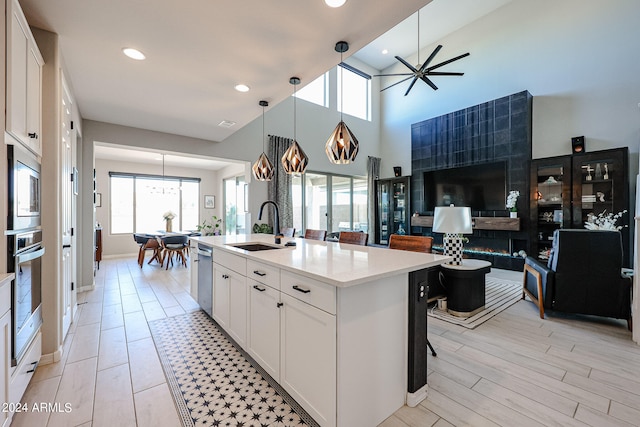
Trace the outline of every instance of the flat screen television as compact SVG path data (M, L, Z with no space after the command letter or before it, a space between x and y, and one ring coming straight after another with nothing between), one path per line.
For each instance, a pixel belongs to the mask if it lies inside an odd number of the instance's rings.
M469 206L474 211L506 210L506 161L495 162L424 172L424 198L426 211L433 211L436 206L448 206L452 203L456 206Z

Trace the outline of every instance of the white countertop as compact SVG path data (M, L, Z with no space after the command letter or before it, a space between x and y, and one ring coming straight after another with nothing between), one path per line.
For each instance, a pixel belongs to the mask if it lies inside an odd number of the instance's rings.
M228 246L229 243L259 242L274 245L274 235L252 234L249 235L192 237L191 239L206 245L271 265L339 287L347 287L379 279L438 265L451 259L447 256L413 252L383 248L297 238L282 238L282 249L258 251L252 252ZM283 246L288 241L296 241L296 247Z

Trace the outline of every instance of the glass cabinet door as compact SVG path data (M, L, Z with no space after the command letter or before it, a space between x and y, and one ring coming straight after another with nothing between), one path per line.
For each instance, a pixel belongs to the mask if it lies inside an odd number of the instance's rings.
M409 234L410 226L408 213L410 208L409 203L409 181L410 177L401 177L397 178L376 180L376 244L387 245L391 234Z
M567 156L553 158L532 160L531 175L532 188L531 207L531 225L535 224L531 237L533 255L542 261L548 260L554 231L560 228L569 228L571 223L571 158Z

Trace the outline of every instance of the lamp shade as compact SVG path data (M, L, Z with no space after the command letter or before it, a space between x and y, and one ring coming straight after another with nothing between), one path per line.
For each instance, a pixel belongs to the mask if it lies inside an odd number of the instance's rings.
M252 168L253 174L256 179L260 181L269 181L274 177L275 170L273 165L264 152L260 156L258 160L253 164Z
M308 158L298 143L294 140L290 147L286 151L282 157L281 162L286 173L291 174L301 174L305 172L308 162Z
M448 207L436 207L434 212L433 229L432 227L433 232L452 234L469 234L473 233L472 226L471 212L470 207L456 207L452 205Z
M355 159L359 149L359 143L344 121L340 121L326 143L325 148L326 153L330 161L335 164L348 164Z

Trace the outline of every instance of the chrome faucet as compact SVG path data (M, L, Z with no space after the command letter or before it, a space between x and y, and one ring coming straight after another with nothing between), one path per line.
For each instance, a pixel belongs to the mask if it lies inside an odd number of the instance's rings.
M272 204L275 209L274 231L275 237L275 243L280 245L282 235L280 230L279 221L279 210L278 205L273 201L270 200L263 202L261 206L259 211L258 220L261 220L264 206L268 204Z

